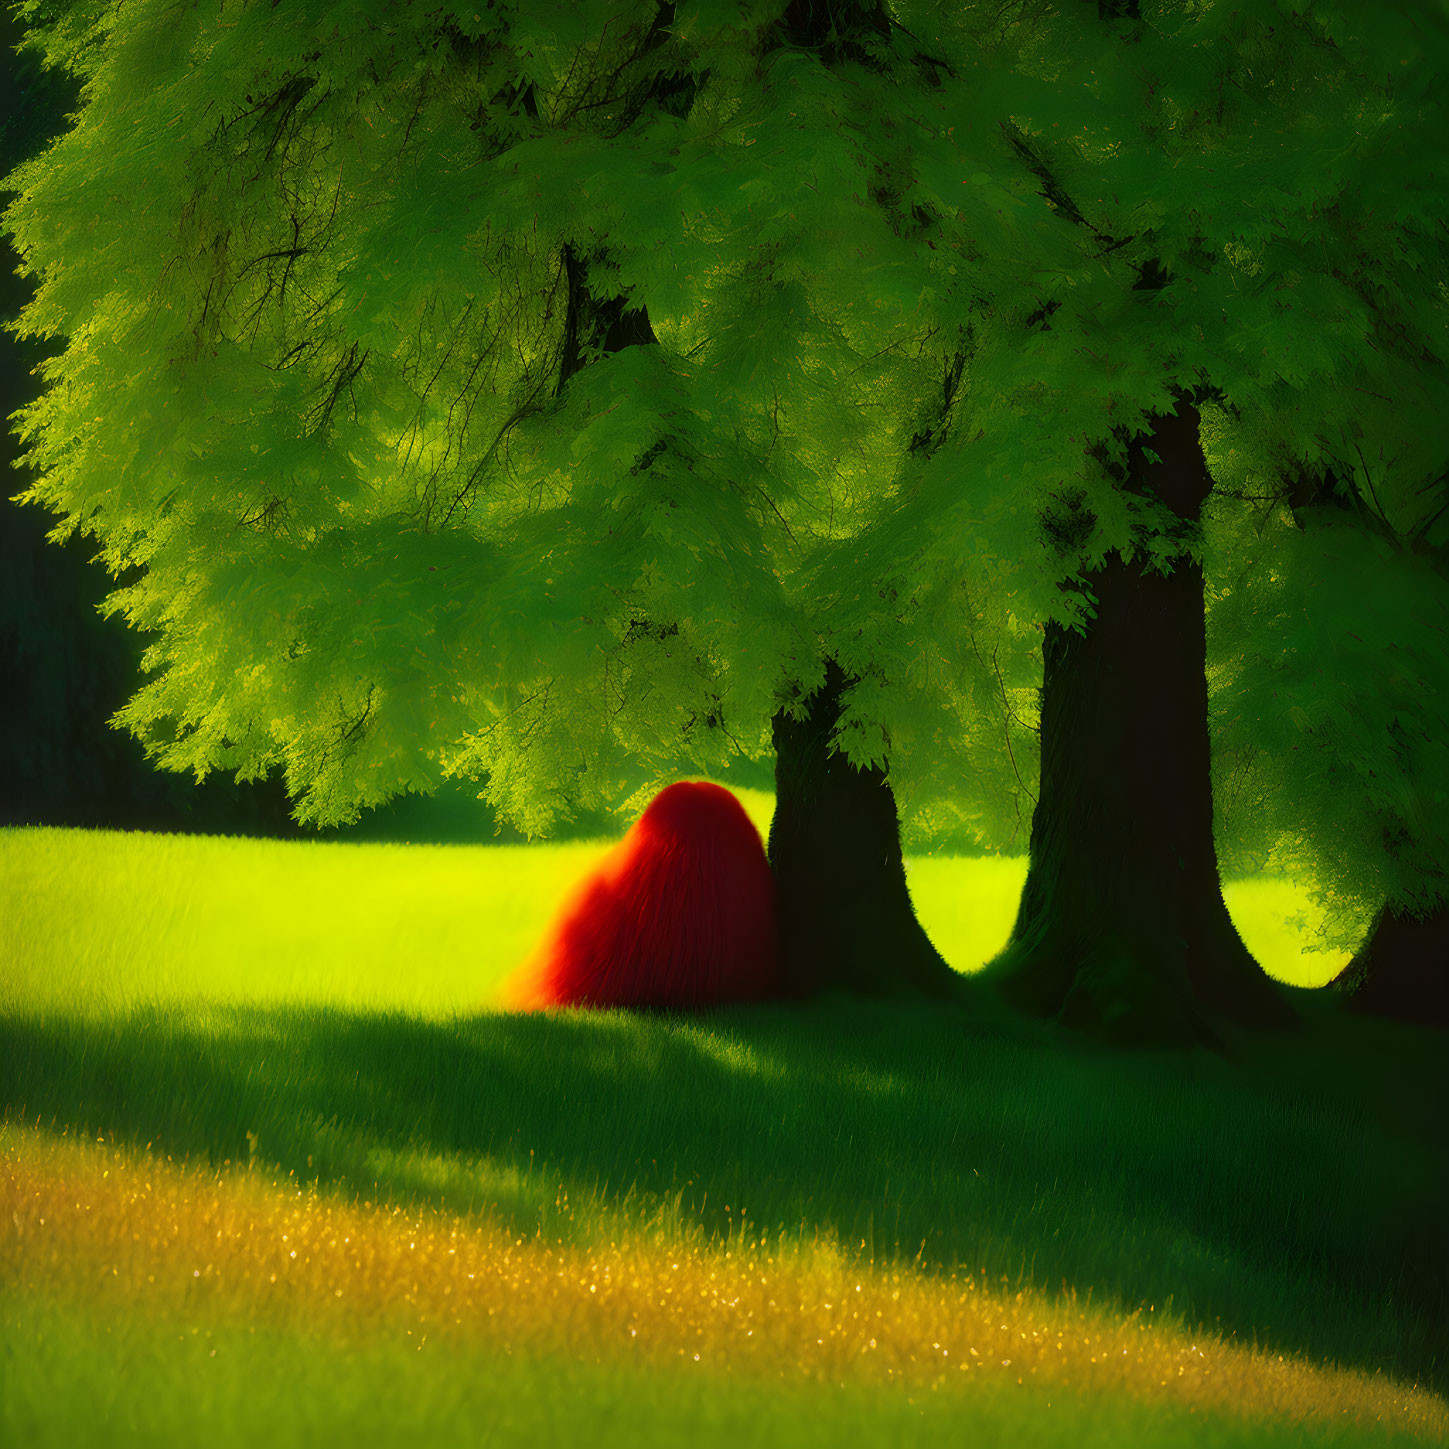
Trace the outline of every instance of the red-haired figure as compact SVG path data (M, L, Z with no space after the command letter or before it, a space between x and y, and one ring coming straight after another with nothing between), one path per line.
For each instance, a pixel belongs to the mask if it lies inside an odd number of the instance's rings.
M622 842L614 848L572 894L536 952L504 988L504 1001L512 1007L533 1008L562 1005L692 1007L764 997L774 984L778 946L773 881L760 836L737 798L728 790L707 782L674 783L656 796Z

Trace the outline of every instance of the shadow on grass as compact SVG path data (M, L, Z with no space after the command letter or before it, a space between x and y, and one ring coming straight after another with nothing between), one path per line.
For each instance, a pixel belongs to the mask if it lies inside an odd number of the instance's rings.
M619 1219L705 1234L826 1236L849 1254L1078 1292L1129 1310L1148 1304L1223 1333L1443 1384L1446 1294L1442 1120L1426 1108L1412 1124L1388 1115L1391 1096L1345 1090L1340 1039L1332 1065L1301 1044L1269 1070L1203 1055L1115 1055L1078 1046L979 1035L959 1009L841 1002L807 1007L759 1007L688 1019L621 1013L490 1015L451 1023L318 1009L214 1006L133 1014L102 1022L52 1016L0 1022L7 1114L216 1164L258 1162L347 1195L489 1213L519 1231L568 1240L613 1236ZM1369 1079L1426 1054L1418 1034L1365 1035L1359 1068ZM1418 1091L1432 1090L1441 1070L1423 1066Z

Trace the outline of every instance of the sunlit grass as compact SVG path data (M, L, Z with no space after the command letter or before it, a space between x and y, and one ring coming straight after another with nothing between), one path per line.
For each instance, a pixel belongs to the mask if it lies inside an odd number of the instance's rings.
M1449 1431L1449 1411L1438 1397L1379 1376L1323 1366L1186 1328L1154 1305L1129 1316L964 1274L928 1274L910 1266L878 1265L830 1238L773 1242L745 1222L719 1242L663 1231L623 1233L587 1248L516 1234L495 1221L340 1199L235 1166L216 1172L11 1126L4 1131L0 1181L0 1281L27 1298L164 1321L194 1335L241 1325L352 1344L388 1341L630 1368L700 1365L699 1373L743 1381L914 1385L921 1392L974 1395L980 1384L1028 1386L1041 1397L1111 1395L1231 1419L1371 1425L1433 1439Z
M1024 858L1000 857L966 858L928 855L907 860L907 881L919 920L948 963L958 971L971 972L983 966L1004 948L1014 923L1028 864Z
M481 1005L535 943L563 882L586 869L605 847L594 842L531 847L361 845L88 831L18 830L0 834L7 909L0 927L0 944L10 965L0 997L106 1011L122 1003L203 995L210 999L342 1001L436 1013Z
M0 830L0 877L6 908L0 920L0 950L6 963L0 1005L43 1002L104 1012L121 1005L203 996L210 1000L329 1001L442 1015L492 1002L503 979L531 951L565 889L601 856L607 841L521 846L417 846L298 842L49 829ZM909 880L919 917L946 959L961 972L975 971L999 951L1009 935L1026 870L1023 859L930 857L909 861ZM1225 895L1248 945L1272 974L1299 985L1319 985L1335 976L1345 957L1313 953L1308 907L1301 891L1282 879L1230 883ZM767 832L772 797L741 790L746 809Z

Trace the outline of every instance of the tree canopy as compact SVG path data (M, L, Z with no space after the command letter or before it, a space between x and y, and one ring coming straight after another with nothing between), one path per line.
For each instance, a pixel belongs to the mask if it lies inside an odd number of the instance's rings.
M820 601L799 586L814 542L846 536L937 363L920 339L939 328L899 306L930 280L930 254L903 241L871 147L897 130L885 70L935 82L891 34L837 75L803 17L778 7L587 7L554 13L307 6L215 16L157 5L77 8L31 38L82 65L87 81L75 129L13 177L21 194L6 220L41 288L20 329L69 341L21 428L41 477L30 495L97 536L110 566L145 568L110 604L160 637L146 662L157 673L123 714L168 767L256 776L282 765L304 816L325 823L454 771L487 774L490 796L510 818L539 829L566 803L609 798L627 759L685 752L698 769L764 751L778 698L818 682ZM613 300L646 311L650 345L611 349L585 324Z
M1445 471L1443 436L1403 418L1403 398L1443 403L1445 210L1442 7L1177 0L1129 5L681 0L673 4L294 4L206 12L155 0L26 7L33 44L86 79L75 127L16 174L6 224L41 287L19 330L68 341L20 426L39 476L28 496L98 537L108 564L144 570L110 604L155 636L148 681L123 715L169 768L285 774L304 818L326 823L453 773L480 778L503 817L537 831L574 806L616 802L633 763L682 760L701 772L770 753L770 719L817 689L829 658L851 677L837 740L854 764L887 764L907 819L928 835L963 817L983 841L1009 840L1035 776L1036 631L1090 622L1092 571L1116 555L1164 569L1204 551L1203 533L1148 489L1122 487L1134 438L1193 397L1231 538L1242 523L1222 480L1329 465L1362 488L1392 470L1397 499L1428 498ZM1401 525L1439 548L1447 521L1428 504Z

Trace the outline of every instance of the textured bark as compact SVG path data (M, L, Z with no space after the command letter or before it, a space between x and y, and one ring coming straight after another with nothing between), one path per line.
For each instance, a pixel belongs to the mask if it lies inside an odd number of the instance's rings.
M1419 918L1389 909L1382 911L1366 941L1332 984L1348 994L1347 1006L1350 1010L1444 1029L1449 1027L1449 904L1441 902L1429 915Z
M929 941L914 914L906 884L895 799L880 769L857 769L829 746L847 679L832 660L823 689L811 698L805 719L796 721L781 713L774 718L777 799L767 848L776 883L780 930L782 990L793 996L834 989L879 996L913 991L946 996L957 979Z
M1051 624L1046 631L1042 699L1041 787L1030 840L1031 864L1011 942L991 973L1009 1001L1035 1014L1050 1015L1120 1039L1150 1042L1216 1041L1223 1023L1286 1027L1296 1014L1241 943L1223 902L1213 841L1202 571L1184 558L1166 578L1115 556L1088 579L1098 607L1082 636ZM1194 520L1211 485L1199 445L1197 412L1186 400L1131 445L1127 487L1154 493L1183 520ZM1147 461L1147 447L1159 454L1161 463Z

